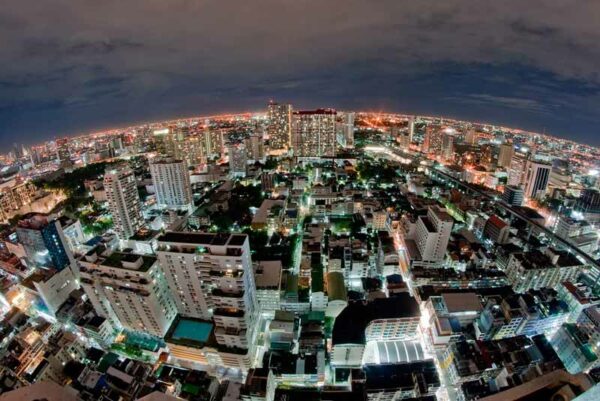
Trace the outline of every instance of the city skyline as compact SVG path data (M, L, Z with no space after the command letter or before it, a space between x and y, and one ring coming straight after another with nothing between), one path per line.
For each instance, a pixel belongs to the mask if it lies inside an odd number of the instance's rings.
M310 12L315 2L285 3L262 1L248 5L183 2L166 5L159 2L125 5L107 2L92 10L82 4L38 4L40 12L30 12L32 3L26 1L0 11L0 31L7 40L0 53L0 143L5 146L13 143L16 136L29 145L57 137L182 116L258 109L268 98L295 104L306 110L326 106L349 110L376 110L440 116L485 122L548 134L596 146L600 143L596 134L599 82L596 66L599 56L597 26L598 4L548 1L526 6L515 1L475 5L462 1L440 4L405 2L384 2L376 8L357 1L319 5L319 13Z

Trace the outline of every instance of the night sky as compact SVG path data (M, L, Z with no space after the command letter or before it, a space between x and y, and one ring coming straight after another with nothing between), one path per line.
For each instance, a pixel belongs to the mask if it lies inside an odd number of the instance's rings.
M5 2L0 8L0 146L5 149L14 142L31 144L55 137L168 118L224 112L261 111L269 99L292 103L298 108L324 107L439 115L540 131L590 144L600 145L600 12L599 0L504 0L500 1L448 0L313 0L188 1L178 0L20 0Z

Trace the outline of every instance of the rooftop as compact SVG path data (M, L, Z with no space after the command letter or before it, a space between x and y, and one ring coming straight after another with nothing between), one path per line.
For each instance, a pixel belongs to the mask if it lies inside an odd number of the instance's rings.
M389 298L380 298L368 303L361 301L352 302L347 305L337 317L334 324L332 336L332 341L334 345L341 344L365 344L365 331L367 327L372 321L382 319L392 319L417 317L421 314L416 300L407 293L401 293L396 296Z
M158 238L159 242L192 244L196 245L231 246L242 246L248 236L244 234L214 233L173 232L168 232Z

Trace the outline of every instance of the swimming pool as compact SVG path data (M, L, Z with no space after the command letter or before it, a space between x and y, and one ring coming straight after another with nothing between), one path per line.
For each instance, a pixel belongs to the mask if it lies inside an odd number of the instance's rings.
M191 340L201 342L206 342L208 339L213 326L211 323L193 320L185 319L181 319L178 323L172 335L172 338L177 340L178 339Z

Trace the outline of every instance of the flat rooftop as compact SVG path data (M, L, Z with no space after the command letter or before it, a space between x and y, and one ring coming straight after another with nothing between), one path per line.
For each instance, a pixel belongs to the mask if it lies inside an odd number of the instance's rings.
M163 235L158 237L158 242L176 243L180 243L210 246L210 245L217 246L222 246L226 245L231 246L242 246L248 236L244 234L214 233L173 232L168 232Z

